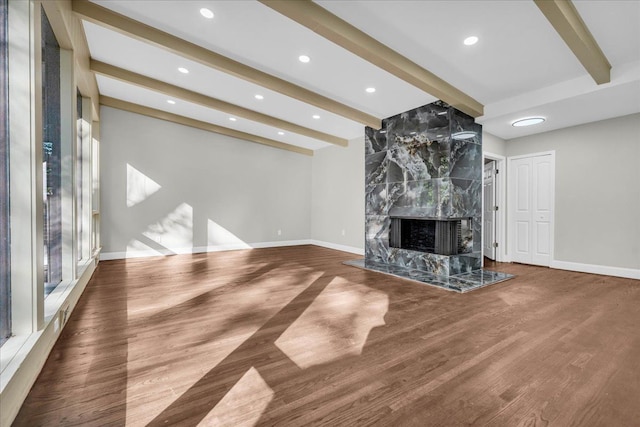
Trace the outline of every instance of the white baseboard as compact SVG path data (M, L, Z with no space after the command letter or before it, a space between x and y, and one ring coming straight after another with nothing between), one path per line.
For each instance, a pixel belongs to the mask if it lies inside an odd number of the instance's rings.
M197 247L178 248L154 250L144 250L117 252L103 252L100 256L100 260L107 260L124 259L146 257L164 256L180 254L187 254L247 249L305 245L311 244L311 240L291 240L287 241L260 242L252 243L239 243L220 245L201 246Z
M125 259L145 257L166 256L178 254L187 254L247 249L306 245L310 244L360 255L364 255L364 250L360 248L337 244L323 241L313 240L290 240L288 241L281 241L246 243L220 245L195 247L154 250L144 250L117 252L103 252L100 256L101 261L108 260Z
M353 253L359 255L364 255L364 249L359 248L355 247L338 244L333 243L329 242L314 240L310 240L311 244L322 247Z
M589 273L627 278L640 280L640 269L634 269L617 267L605 266L590 264L585 264L572 262L553 260L550 266L552 268Z

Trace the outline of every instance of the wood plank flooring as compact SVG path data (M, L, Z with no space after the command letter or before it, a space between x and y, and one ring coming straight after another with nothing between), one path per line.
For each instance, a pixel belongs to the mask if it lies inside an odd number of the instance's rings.
M198 425L355 426L640 426L640 281L513 264L493 264L492 269L518 275L514 279L462 295L340 264L354 255L312 246L290 247L101 262L16 419L15 426L194 426Z

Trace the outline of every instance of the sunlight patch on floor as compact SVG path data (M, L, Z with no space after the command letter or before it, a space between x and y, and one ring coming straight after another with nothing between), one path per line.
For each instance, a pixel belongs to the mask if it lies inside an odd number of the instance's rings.
M298 366L303 369L316 365L330 362L348 356L360 355L370 332L374 327L384 325L384 317L388 310L389 299L385 293L349 281L337 276L318 296L299 318L295 320L275 342L276 346L282 351Z
M274 396L274 392L267 384L254 367L251 367L242 377L198 425L202 427L217 426L251 427L257 424L261 416L272 400Z
M140 294L136 297L127 299L130 316L128 320L153 325L143 329L128 343L127 366L127 389L126 393L127 423L134 425L146 425L185 393L209 371L222 362L281 310L321 277L324 273L300 265L298 272L292 276L289 268L264 268L256 270L256 276L238 281L238 276L223 276L216 279L225 284L223 293L213 289L211 293L202 293L194 297L194 301L181 301L170 307L164 307L165 299L158 299L157 295L169 294L175 289L171 283L162 283L153 295ZM189 327L193 331L187 335L183 332ZM204 312L201 307L208 307Z

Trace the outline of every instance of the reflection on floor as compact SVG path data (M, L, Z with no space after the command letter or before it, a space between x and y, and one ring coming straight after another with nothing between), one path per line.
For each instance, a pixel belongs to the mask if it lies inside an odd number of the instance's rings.
M345 261L344 264L406 279L415 281L453 291L463 293L513 278L514 275L484 269L447 277L448 276L440 276L418 270L401 267L387 264L360 259L356 260Z

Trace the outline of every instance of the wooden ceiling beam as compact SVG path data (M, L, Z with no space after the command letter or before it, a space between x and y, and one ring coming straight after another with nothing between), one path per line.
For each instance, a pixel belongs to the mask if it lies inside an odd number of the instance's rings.
M265 5L313 31L367 61L464 112L474 117L483 115L483 105L474 99L424 68L373 38L310 0L259 0Z
M74 12L86 20L150 44L199 63L261 86L346 118L377 129L381 128L381 120L371 115L299 86L282 79L256 69L155 28L132 19L86 0L73 0L72 6Z
M313 156L313 150L308 149L284 143L270 139L201 121L168 112L105 96L100 96L100 104L109 107L115 108L126 111L195 128L228 136L272 147L310 156Z
M602 51L597 42L580 16L573 3L569 0L534 0L534 2L594 80L598 84L610 83L610 75L611 65Z
M161 81L91 59L90 69L95 73L157 92L220 111L239 117L308 137L345 147L348 146L348 140L332 135L304 127L239 106Z

